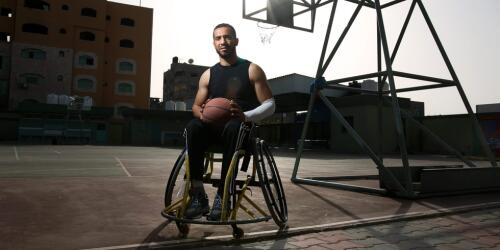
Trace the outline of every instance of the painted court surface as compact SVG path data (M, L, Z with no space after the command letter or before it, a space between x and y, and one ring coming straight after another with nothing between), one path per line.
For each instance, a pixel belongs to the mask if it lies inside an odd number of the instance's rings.
M0 249L44 249L137 248L156 242L181 242L230 235L232 231L230 226L193 225L187 239L180 239L175 223L168 222L159 214L163 207L164 188L171 169L180 152L180 148L88 146L10 145L1 145L0 153ZM346 221L354 221L379 217L434 211L440 209L500 202L499 193L490 193L408 200L359 193L306 185L297 185L290 182L295 156L292 150L278 150L275 155L287 197L289 216L289 226L291 230ZM314 176L332 176L377 174L374 164L366 157L353 155L332 155L327 152L304 152L299 171L299 177ZM444 157L418 156L411 160L414 165L457 164L456 160ZM240 226L249 234L278 229L273 221ZM260 190L254 187L252 197L265 208ZM387 165L399 165L398 159L385 158ZM211 198L214 190L210 186L206 186ZM488 163L478 162L482 166ZM375 186L379 183L367 183Z

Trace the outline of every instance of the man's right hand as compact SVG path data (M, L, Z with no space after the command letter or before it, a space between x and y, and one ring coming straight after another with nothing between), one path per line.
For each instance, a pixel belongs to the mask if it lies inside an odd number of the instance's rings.
M207 103L212 99L208 98L201 106L201 108L199 112L200 112L200 119L203 120L203 111L205 107L206 103Z

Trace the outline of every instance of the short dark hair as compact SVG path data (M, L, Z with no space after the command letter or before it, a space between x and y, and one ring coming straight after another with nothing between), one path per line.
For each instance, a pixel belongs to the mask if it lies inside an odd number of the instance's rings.
M217 25L216 25L214 29L212 30L214 31L219 28L226 27L230 29L232 34L235 37L233 38L237 38L236 32L233 26L229 24L225 23L221 23Z

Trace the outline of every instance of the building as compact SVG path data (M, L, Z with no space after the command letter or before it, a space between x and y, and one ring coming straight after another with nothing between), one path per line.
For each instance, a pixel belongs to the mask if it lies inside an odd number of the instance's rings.
M0 3L0 109L16 109L20 103L45 103L49 94L88 96L92 98L94 106L111 107L128 107L149 109L151 57L152 23L153 13L152 9L99 0L78 1L74 0L5 0Z
M181 105L185 106L187 110L191 110L198 87L199 80L203 72L210 67L198 65L190 63L180 63L178 58L174 56L169 70L164 73L163 90L163 99L165 103L177 103L173 107Z

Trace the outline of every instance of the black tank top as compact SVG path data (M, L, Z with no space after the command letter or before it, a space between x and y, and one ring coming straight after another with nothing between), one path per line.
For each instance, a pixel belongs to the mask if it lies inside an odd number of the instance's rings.
M258 99L257 99L254 87L250 82L248 71L249 71L250 61L243 59L239 59L235 64L228 66L222 66L219 62L210 68L210 78L208 87L209 93L209 98L213 98L222 97L233 100L241 107L243 111L247 111L253 109L259 105Z

